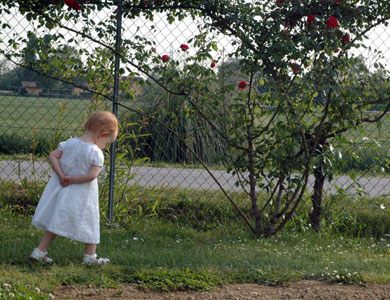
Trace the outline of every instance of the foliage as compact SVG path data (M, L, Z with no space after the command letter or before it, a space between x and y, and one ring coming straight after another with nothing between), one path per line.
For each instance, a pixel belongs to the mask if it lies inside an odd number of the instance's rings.
M0 191L0 202L3 207L8 207L12 211L17 212L21 214L30 214L34 211L36 206L43 191L44 183L40 182L35 182L27 181L26 178L19 183L2 182L2 187Z
M196 162L200 159L207 164L226 164L225 160L227 153L225 141L212 132L206 121L198 117L194 117L194 112L186 101L185 97L177 95L173 95L165 91L161 91L161 87L150 80L146 81L143 94L139 96L138 101L141 105L142 111L149 117L139 116L140 121L143 123L142 130L145 134L142 144L142 154L148 157L154 162L162 161L183 164L188 164ZM164 69L162 74L168 88L175 87L171 82L174 81L180 82L183 78L177 78L179 71L173 71L176 66L169 66L173 70Z
M209 290L214 287L221 285L222 283L221 279L213 275L205 273L199 274L192 272L188 269L182 270L177 270L160 269L156 270L134 271L128 275L121 278L127 282L135 283L142 287L153 290L164 291L205 290Z
M164 187L160 188L151 188L134 185L127 187L123 185L120 172L116 174L117 181L116 185L113 223L120 227L132 231L138 222L155 221L166 222L175 226L184 226L200 232L208 232L222 227L236 227L238 231L242 229L243 223L237 216L233 208L220 191L196 191L188 189L184 190ZM385 197L371 199L364 196L348 196L340 190L340 194L327 197L323 210L322 226L324 231L337 234L341 234L347 237L368 237L381 238L384 233L390 232L390 199ZM32 216L44 187L44 183L39 181L29 181L25 179L18 183L1 181L0 196L0 207L4 207L11 212L21 216ZM286 227L286 232L308 232L310 227L306 212L309 207L310 198L305 197L304 205L298 208L293 219ZM244 213L249 213L246 203L246 197L244 193L237 192L229 194ZM107 210L107 204L106 200L107 187L103 187L101 205L102 226L108 222L105 217ZM268 197L264 194L259 196L258 202L262 202ZM174 231L172 237L178 234Z
M55 297L51 294L41 294L39 288L31 289L30 286L26 285L27 286L19 285L11 285L7 283L4 283L0 288L0 299L3 300L13 299L18 300L30 299L33 300L47 300L52 299Z
M336 156L334 167L334 172L341 174L347 174L353 172L363 172L370 175L375 174L377 175L386 174L390 171L389 156L389 148L386 141L384 141L379 144L375 143L357 143L347 144L344 148L337 150L339 151Z

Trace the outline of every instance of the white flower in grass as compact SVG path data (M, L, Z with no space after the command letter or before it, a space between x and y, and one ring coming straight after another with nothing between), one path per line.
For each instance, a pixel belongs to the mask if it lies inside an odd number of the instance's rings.
M54 295L50 293L49 295L48 295L50 299L54 299L56 297Z
M40 289L37 287L36 286L35 291L38 293L40 293Z
M15 294L11 292L10 294L9 292L9 297L14 298L15 296Z
M381 209L385 209L385 207L382 203L380 206Z
M133 237L133 241L134 239L135 241L140 239L136 237Z
M11 285L6 283L5 284L4 282L3 287L5 290L9 290L11 287Z

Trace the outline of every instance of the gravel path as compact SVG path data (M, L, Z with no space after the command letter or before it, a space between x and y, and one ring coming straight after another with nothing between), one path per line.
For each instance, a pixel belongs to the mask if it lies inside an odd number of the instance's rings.
M138 184L142 186L165 186L187 188L198 190L204 189L211 190L219 190L218 186L208 172L202 169L159 168L157 167L144 167L133 167L129 174L134 177L128 184ZM368 197L374 197L390 195L390 178L367 177L359 178L355 183L347 176L340 176L335 178L332 182L326 182L325 187L325 192L333 194L337 193L335 186L347 189L348 194L354 194L361 190L365 190ZM0 178L15 181L19 181L25 177L32 179L42 179L47 180L52 172L48 162L35 162L33 167L32 161L0 161L0 162ZM235 187L236 177L224 171L212 170L212 173L225 190L241 191L241 187ZM314 183L314 179L311 175L309 179L309 192Z
M89 286L69 286L63 287L55 292L55 299L65 299L74 300L78 299L99 300L130 299L135 300L239 300L314 300L390 300L390 285L378 285L370 284L365 286L349 285L338 285L324 282L312 281L301 281L282 286L271 287L252 284L248 284L230 285L204 292L168 292L160 293L142 290L130 284L125 284L117 289L110 289L96 288Z

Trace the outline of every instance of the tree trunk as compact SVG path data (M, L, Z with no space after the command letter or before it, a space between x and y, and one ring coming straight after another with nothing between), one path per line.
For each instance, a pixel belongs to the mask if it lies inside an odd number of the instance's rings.
M315 179L314 188L314 192L311 198L313 206L312 208L312 212L309 214L311 226L317 233L321 230L322 210L322 200L323 188L325 179L325 175L322 172L321 167L318 167L314 172Z
M263 225L262 216L259 210L257 202L256 187L256 182L254 162L253 145L253 144L251 139L248 139L248 145L249 143L248 150L249 148L248 155L248 165L249 177L250 197L252 206L251 211L251 213L255 220L255 227L257 235L261 236L263 228Z

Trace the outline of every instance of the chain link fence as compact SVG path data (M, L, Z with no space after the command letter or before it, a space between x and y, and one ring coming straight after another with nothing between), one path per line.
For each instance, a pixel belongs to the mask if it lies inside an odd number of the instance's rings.
M221 186L232 196L242 209L249 213L241 187L236 185L237 178L226 171L227 146L212 131L200 130L206 126L202 121L188 118L189 111L180 95L172 95L148 78L135 67L137 47L144 46L141 50L151 52L155 62L165 55L183 65L193 50L182 51L181 44L190 45L199 33L198 29L203 20L188 18L172 21L166 13L155 13L152 21L143 18L127 19L125 11L122 23L122 41L128 46L130 59L120 61L120 69L118 99L118 117L121 122L121 131L127 138L119 139L115 181L114 210L118 215L146 215L161 214L168 218L179 220L186 210L193 212L193 226L204 229L212 226L211 219L217 223L226 223L238 217L228 213L226 208L229 204L221 191ZM64 19L59 26L50 29L20 13L16 8L9 11L2 10L0 18L4 25L0 33L1 47L3 54L0 58L0 176L2 181L21 183L28 181L46 182L52 171L46 160L47 154L58 146L59 142L82 133L83 123L91 112L98 110L112 110L114 78L115 36L119 11L115 4L97 11L92 10L87 17L79 18L77 23ZM380 126L368 124L364 133L358 130L348 133L344 142L333 146L339 154L340 165L339 174L326 184L325 190L328 195L362 195L373 200L363 204L381 210L381 202L377 200L390 195L390 158L388 137L389 121L386 117ZM388 65L390 45L390 27L379 27L367 35L366 47L360 53L368 67L380 63ZM235 47L230 36L219 35L214 37L217 46L210 53L218 67L235 61L228 57ZM101 201L106 203L109 187L108 164L101 179ZM196 211L207 203L209 219L202 221ZM105 23L112 27L111 33L94 30L93 24ZM374 49L381 51L383 55L372 55ZM211 172L205 170L199 159L206 164ZM313 181L311 177L308 191L312 191ZM204 65L210 65L211 59L203 61ZM12 41L18 40L17 48ZM107 151L106 163L110 159Z

